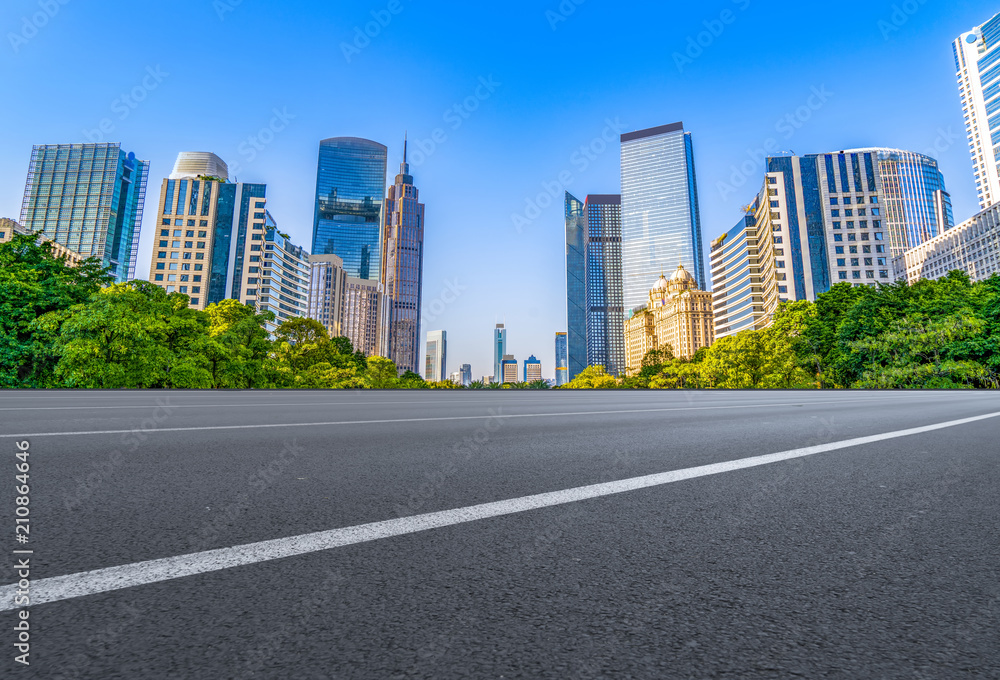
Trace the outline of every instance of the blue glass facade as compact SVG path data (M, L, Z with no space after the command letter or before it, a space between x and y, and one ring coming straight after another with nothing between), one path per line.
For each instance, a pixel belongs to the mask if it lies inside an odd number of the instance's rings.
M587 197L584 214L585 233L584 242L586 265L586 309L587 365L592 366L604 366L608 373L617 377L625 372L624 311L622 298L621 195L596 195Z
M555 340L555 355L556 387L561 386L569 382L569 367L567 333L557 333Z
M134 154L122 152L119 144L65 144L33 146L20 218L21 225L32 231L42 231L46 237L85 257L97 257L111 272L119 283L134 278L149 162L136 159Z
M380 236L383 202L386 192L387 149L384 145L358 138L332 138L320 142L312 249L312 254L333 254L343 258L345 272L351 277L378 281L380 275L381 249Z
M494 382L503 382L503 361L506 354L506 330L503 324L498 324L495 329L493 338L495 365L494 370Z
M573 379L587 367L587 302L585 241L586 227L584 203L567 192L565 196L567 299L568 335L567 333L569 381Z
M213 237L208 290L205 304L213 304L225 299L240 299L242 284L243 261L248 227L251 219L250 210L251 198L266 198L266 184L235 184L225 183L219 185L216 210L216 219ZM180 184L187 184L188 180L167 180L167 195L171 197L176 190L170 185L177 183L176 192L181 197L185 196L186 186L182 192ZM178 209L182 208L178 200Z
M691 134L685 132L681 123L621 135L623 302L625 310L633 310L646 304L650 287L664 271L673 271L682 263L695 278L699 288L706 289L707 283L702 241L698 196Z

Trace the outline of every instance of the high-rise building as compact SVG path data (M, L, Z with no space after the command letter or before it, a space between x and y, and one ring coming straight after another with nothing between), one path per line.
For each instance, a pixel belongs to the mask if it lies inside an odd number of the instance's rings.
M542 380L542 363L532 354L524 363L523 371L525 383L532 383Z
M714 327L712 294L698 289L694 277L680 266L669 281L662 275L649 292L647 306L634 311L629 320L625 322L625 330L628 361L627 373L637 373L642 367L642 360L650 350L670 348L675 357L689 359L701 348L711 346L714 341Z
M626 311L643 306L647 300L649 282L682 263L689 267L699 289L706 289L706 281L697 186L691 133L685 132L682 122L621 135L621 169L622 187L621 208L622 234L623 305Z
M405 142L404 155L400 170L388 192L383 211L382 278L386 300L384 327L384 348L387 355L401 370L417 372L420 338L424 219L424 205L419 202L419 194L410 175Z
M460 371L461 385L468 387L473 382L472 375L472 368L470 364L463 364Z
M253 260L261 252L252 250L261 244L254 242L259 234L258 224L252 224L250 251L245 259L245 274L242 278L240 300L246 304L253 304L259 312L273 312L277 319L264 325L272 334L281 324L292 318L307 317L309 312L309 298L311 271L310 256L302 247L294 245L286 234L281 233L269 212L265 212L265 222L263 226L263 257L259 260Z
M429 331L427 337L427 344L424 376L425 380L436 382L445 381L447 374L447 331Z
M449 375L449 381L456 385L463 385L461 372L454 372Z
M343 292L341 318L341 335L349 339L355 351L360 351L369 357L380 355L381 324L384 305L384 293L379 282L347 276L345 271L343 282Z
M309 257L311 270L308 312L307 316L320 322L326 327L330 338L342 336L344 289L346 285L346 274L343 269L343 262L338 255L313 255Z
M895 270L897 278L913 283L922 279L936 279L946 276L950 271L959 270L966 272L973 281L980 281L1000 273L1000 202L993 205L968 220L907 252L895 260Z
M20 224L30 232L42 232L44 237L86 258L97 257L119 283L134 279L149 162L136 159L135 154L122 151L119 144L91 144L34 145L31 156L20 217Z
M747 215L732 229L715 240L711 245L712 290L714 309L714 335L717 339L746 330L759 330L769 325L778 306L777 285L775 274L775 249L769 224L760 211L770 212L766 194L748 207Z
M353 278L378 280L380 276L380 240L381 218L386 189L387 148L381 144L364 139L343 137L323 140L320 144L312 248L313 254L334 254L341 257L348 275Z
M506 354L506 342L507 336L504 324L497 324L494 333L493 343L495 364L494 369L494 379L501 382L503 374L502 369L502 363Z
M586 232L585 204L566 191L565 198L566 251L567 292L567 318L568 324L567 341L568 363L568 380L572 380L587 367L587 289L586 280L587 274L585 240Z
M555 344L555 367L556 375L555 382L556 386L561 386L567 384L570 380L569 376L568 347L568 338L567 333L563 332L556 333Z
M589 366L603 366L610 375L619 376L625 369L625 353L623 329L624 313L622 294L621 211L621 195L589 195L585 204L585 246L586 262L587 362Z
M974 174L981 210L1000 201L1000 121L1000 32L1000 14L996 14L985 23L962 34L953 43L959 89L973 164Z
M504 355L501 364L501 377L500 382L505 384L510 383L517 383L519 378L518 373L518 364L513 355Z
M955 226L950 195L946 191L944 178L936 160L925 155L903 150L883 148L866 148L846 151L836 155L839 166L841 157L850 157L855 172L861 172L861 159L855 164L853 158L862 154L866 164L870 155L872 162L877 163L877 173L880 177L882 196L881 210L891 256L895 257ZM827 170L828 185L831 174L829 164ZM860 186L857 175L853 186ZM828 163L832 163L833 154L827 154L831 157ZM828 188L832 194L835 188Z

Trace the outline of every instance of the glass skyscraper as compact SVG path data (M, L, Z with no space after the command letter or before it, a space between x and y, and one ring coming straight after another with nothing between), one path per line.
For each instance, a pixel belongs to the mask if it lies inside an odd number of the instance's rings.
M380 230L386 187L387 148L381 144L360 138L331 138L320 142L312 249L313 254L334 254L342 258L347 276L377 281L380 276L381 251Z
M506 355L506 330L504 324L497 324L495 329L493 342L494 346L494 354L495 364L493 377L495 382L503 382L503 362Z
M569 382L568 353L568 341L567 333L563 332L556 333L555 344L555 358L556 386L562 386Z
M925 155L904 150L881 148L869 148L841 152L850 155L872 153L876 159L882 187L882 215L888 236L891 257L897 257L953 227L954 221L950 196L946 191L944 178L936 160Z
M706 290L706 281L696 178L691 134L684 131L683 122L621 135L623 305L626 311L635 309L647 303L649 289L665 271L672 271L682 264L694 277L700 289Z
M567 301L568 332L567 336L568 354L568 380L572 380L587 367L587 301L585 241L586 228L584 203L567 192L565 198Z
M1000 201L1000 109L1000 14L996 14L985 23L963 34L953 42L957 76L975 175L975 181L982 210Z
M426 358L424 369L424 379L433 382L444 382L447 378L447 331L430 331L427 336Z
M424 205L419 202L419 193L410 174L404 141L404 158L394 184L389 189L383 212L384 218L381 272L386 300L384 340L386 353L401 371L420 372L418 363L420 336L424 223Z
M134 279L149 162L136 159L134 154L122 151L119 144L88 144L42 145L33 147L19 222L31 232L42 231L45 237L85 257L97 257L108 268L118 283Z
M624 309L622 300L621 195L589 195L585 203L585 220L586 294L587 362L588 366L604 366L608 373L615 376L625 374Z

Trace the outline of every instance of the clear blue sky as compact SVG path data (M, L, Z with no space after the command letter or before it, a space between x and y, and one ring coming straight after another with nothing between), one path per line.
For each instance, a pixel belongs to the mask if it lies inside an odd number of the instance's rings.
M31 144L85 142L84 131L112 124L108 137L152 163L138 273L146 276L160 183L180 150L211 150L240 168L239 180L268 183L269 210L297 243L310 247L318 141L331 136L361 136L390 146L389 182L397 171L406 129L412 141L445 140L412 170L426 208L424 301L429 310L451 281L462 293L423 329L449 331L449 371L471 362L475 376L492 373L491 334L496 319L507 319L509 349L521 362L531 353L543 361L544 376L554 375L554 333L565 329L564 225L558 179L563 172L576 196L620 191L618 142L584 161L573 153L601 137L609 119L634 130L682 120L693 134L706 242L730 228L761 183L759 168L735 194L720 189L751 151L773 138L783 150L812 154L865 145L936 151L960 221L978 210L949 43L958 35L1000 11L1000 3L956 0L846 0L837 5L763 0L711 0L701 3L627 3L601 0L468 4L407 0L342 1L194 0L159 2L60 0L7 0L3 12L0 52L5 98L0 114L0 216L18 217ZM512 221L547 184L557 197L519 232ZM274 109L295 117L260 151L249 141L274 118ZM701 54L678 67L677 55L708 29ZM373 19L373 11L386 22L368 42L354 39ZM806 111L813 88L830 93L816 111ZM801 127L777 127L779 120L799 110ZM493 78L493 92L479 84Z

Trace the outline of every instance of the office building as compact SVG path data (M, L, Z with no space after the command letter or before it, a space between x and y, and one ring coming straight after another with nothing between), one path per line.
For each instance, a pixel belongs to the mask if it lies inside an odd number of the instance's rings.
M856 155L863 155L867 164L869 155L875 164L881 190L881 214L891 257L896 257L926 241L935 237L954 226L954 222L950 194L946 191L945 182L936 160L925 155L904 150L884 148L866 148L846 151L836 155L838 166L841 157L852 158ZM851 208L844 208L845 218ZM831 172L827 168L828 184ZM852 164L859 173L861 168Z
M974 176L981 209L985 209L1000 201L1000 114L1000 31L1000 14L996 14L985 23L963 34L953 42L953 46L959 90L973 164Z
M360 279L378 280L380 276L380 233L386 186L387 149L384 145L364 139L343 137L323 140L320 144L319 152L312 249L313 254L333 254L341 257L349 277Z
M543 380L542 375L542 367L541 363L536 357L532 355L524 362L523 373L524 377L523 382L527 383L531 383Z
M445 381L447 373L447 331L430 331L427 336L427 343L424 376L424 380L435 382Z
M360 351L368 357L382 355L380 341L382 330L381 323L384 306L384 295L380 282L348 276L345 270L343 282L343 297L341 317L341 335L349 339L355 351Z
M711 245L711 265L714 314L714 335L717 339L746 330L759 330L769 325L778 306L777 283L775 275L775 248L770 227L762 212L770 212L766 194L747 207L748 212L735 227L715 240Z
M566 253L567 292L567 320L568 324L567 341L568 363L568 380L572 380L587 367L587 300L585 238L586 233L585 204L566 191L565 198Z
M424 221L424 205L419 202L419 194L410 175L405 142L404 155L400 170L388 192L383 211L382 278L385 293L384 346L388 356L401 370L417 372L420 338Z
M494 333L493 341L494 357L495 361L493 378L502 382L503 371L502 370L502 363L506 354L506 330L504 324L497 324Z
M461 372L452 372L449 377L449 381L456 385L461 386L463 385Z
M69 266L76 266L85 258L81 255L55 242L50 240L41 234L38 240L43 243L48 242L51 246L53 255L64 260ZM33 233L24 228L17 222L9 218L0 218L0 243L5 243L10 241L17 235L27 235Z
M85 258L97 257L114 277L117 283L134 279L149 163L135 158L135 154L122 151L119 144L66 144L33 146L19 222L29 232L41 232L45 238Z
M331 338L343 336L342 324L343 318L344 289L346 285L346 274L343 268L343 261L337 255L311 255L309 259L310 269L310 280L307 316L320 322L325 326Z
M519 378L518 373L518 364L513 355L503 355L501 362L501 378L500 382L504 384L513 383L511 384L516 384Z
M242 278L240 300L246 304L252 304L260 312L272 312L276 317L274 321L264 323L266 328L271 334L283 323L291 318L308 317L311 272L310 255L304 249L292 243L287 235L280 232L270 213L265 211L265 221L263 225L263 256L259 258L261 251L253 249L261 245L255 241L262 228L253 222L250 236L248 256L244 258L245 274Z
M568 351L568 335L564 332L556 333L555 344L555 382L556 386L561 386L567 384L570 380L569 376Z
M706 281L697 186L691 133L685 132L682 122L621 135L621 173L622 185L621 208L622 234L623 305L626 312L646 304L649 284L665 271L671 271L680 263L687 263L699 289L706 289Z
M714 341L714 324L712 298L711 293L698 289L696 279L683 267L679 267L669 281L662 275L649 292L647 305L634 311L625 325L627 356L627 373L633 374L641 370L643 359L650 350L670 348L675 357L689 359L701 348L711 346Z
M980 281L1000 272L1000 203L996 203L975 216L931 240L925 242L895 260L896 277L912 284L922 279L936 279L946 276L950 271L959 270L966 272L973 281Z
M468 387L473 382L472 373L472 368L470 364L462 364L460 371L460 380L462 385Z

